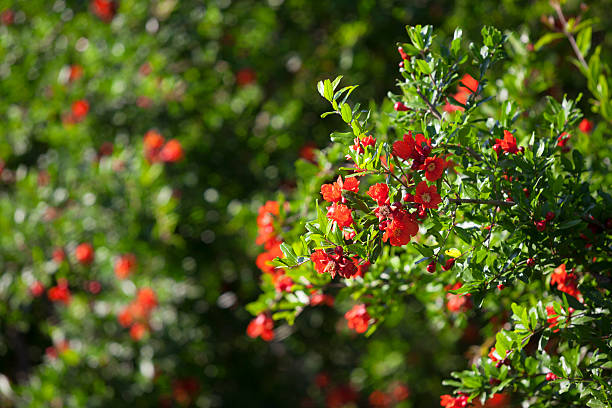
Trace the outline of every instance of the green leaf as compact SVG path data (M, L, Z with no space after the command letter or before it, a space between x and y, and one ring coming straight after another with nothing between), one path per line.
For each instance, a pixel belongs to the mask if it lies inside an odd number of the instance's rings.
M332 142L339 143L346 145L350 145L353 143L354 135L352 132L333 132L330 136Z
M341 114L342 118L346 123L350 123L352 119L352 113L351 109L349 105L345 103L346 104L341 105Z
M535 43L534 48L537 52L538 51L544 46L555 40L560 39L564 37L564 33L548 33L543 36Z
M426 61L421 59L417 59L416 62L417 65L420 71L421 72L426 75L428 75L432 73L432 69Z
M576 220L572 220L566 221L562 223L557 227L560 229L566 229L571 228L581 223L583 221L579 219L574 219Z

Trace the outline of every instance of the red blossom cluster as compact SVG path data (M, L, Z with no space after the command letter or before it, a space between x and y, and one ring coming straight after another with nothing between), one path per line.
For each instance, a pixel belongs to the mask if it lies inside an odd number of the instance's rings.
M517 154L520 152L524 151L524 147L518 147L516 139L510 131L504 130L504 139L496 139L496 142L493 147L494 151L497 153L498 157L501 153L503 151L508 154Z
M264 340L269 342L274 339L274 324L273 320L268 313L261 313L253 319L249 324L247 328L247 335L252 338L260 337Z
M371 317L368 312L365 304L356 304L352 309L345 313L344 317L347 321L348 327L358 333L364 333L368 328Z
M118 3L113 0L91 0L91 9L92 13L99 17L103 22L110 23L114 17L117 11L118 7Z
M478 81L468 74L465 74L462 78L458 87L458 91L452 96L456 101L464 105L465 105L469 96L477 91L479 85ZM462 106L456 105L451 101L447 101L447 102L443 109L447 112L464 111L464 109Z
M351 278L356 276L360 273L358 265L361 261L357 258L352 258L346 255L342 247L337 245L331 253L329 253L321 248L312 253L310 258L314 265L316 271L321 274L325 273L329 273L333 279L336 275L336 274L344 278Z
M578 279L577 275L572 272L567 273L565 264L561 264L556 268L551 276L550 282L552 286L556 284L557 289L562 292L566 293L578 299L581 299L581 294L577 287Z
M354 151L358 154L362 154L365 153L365 147L370 146L375 146L376 140L375 138L370 135L369 135L362 138L354 138L353 142L355 143L349 148Z
M360 181L354 177L349 177L343 181L341 176L339 176L336 182L329 184L323 184L321 187L321 194L324 200L333 203L337 203L343 199L342 194L342 190L358 193Z
M440 397L440 405L445 408L465 408L468 404L468 396L462 394L455 397L447 394Z
M280 212L279 204L275 201L268 201L259 209L259 213L257 219L258 231L258 235L256 239L256 244L263 245L266 251L258 255L256 262L257 267L263 272L271 276L276 289L278 292L290 291L293 285L293 281L290 277L286 275L284 270L273 266L269 263L274 259L283 256L280 246L283 241L279 236L275 222Z
M126 327L130 327L130 336L136 341L140 340L149 330L149 321L151 312L158 306L157 297L154 291L148 287L144 287L137 292L136 299L118 313L118 320L121 326Z
M415 213L409 213L405 207L400 203L397 202L392 205L385 204L378 207L375 212L379 220L379 229L384 231L383 238L383 242L388 242L393 246L402 246L407 244L413 236L417 234L419 229ZM389 201L387 197L386 202Z
M458 294L446 293L447 301L447 309L451 312L455 313L460 312L464 312L470 310L472 307L471 294L468 293L464 294ZM463 286L461 282L457 282L457 283L451 286L450 285L445 288L448 290L457 290Z
M181 160L184 156L183 150L180 142L176 139L172 139L166 142L163 136L158 132L154 130L149 130L144 137L144 149L147 160L152 163L161 161L164 162L176 162Z

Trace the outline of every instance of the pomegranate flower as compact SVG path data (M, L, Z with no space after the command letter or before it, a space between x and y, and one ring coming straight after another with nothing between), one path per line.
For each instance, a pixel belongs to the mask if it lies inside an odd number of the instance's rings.
M247 328L247 335L252 338L261 337L265 341L270 341L274 339L274 324L272 318L266 313L260 313L257 317L250 322Z
M425 208L429 208L433 209L437 208L441 201L441 198L437 191L436 185L428 186L425 181L421 181L416 187L415 202L421 204Z

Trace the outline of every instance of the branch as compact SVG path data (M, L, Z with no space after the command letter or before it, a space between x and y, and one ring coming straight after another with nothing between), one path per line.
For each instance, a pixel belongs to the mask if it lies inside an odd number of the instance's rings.
M418 87L416 87L416 92L427 105L430 111L438 120L442 120L442 116L430 102L420 91Z
M562 29L563 33L567 38L573 50L584 69L588 71L589 69L588 65L582 53L578 47L576 42L573 36L567 29L567 22L564 16L561 8L558 2L553 0L551 1L551 5L555 10L560 21L562 25Z
M465 150L468 154L477 160L482 161L483 161L483 157L469 146L465 146L457 144L446 144L445 146L449 147L453 147Z
M482 204L500 206L512 206L516 204L514 201L490 200L470 199L463 199L459 198L455 199L453 198L449 198L449 202L457 204Z

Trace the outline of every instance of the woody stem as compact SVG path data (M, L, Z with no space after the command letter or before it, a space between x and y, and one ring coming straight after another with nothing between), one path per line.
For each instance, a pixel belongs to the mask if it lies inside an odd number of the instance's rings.
M461 198L449 198L449 202L459 204L480 204L500 206L512 206L516 204L514 201L491 200L470 199Z

